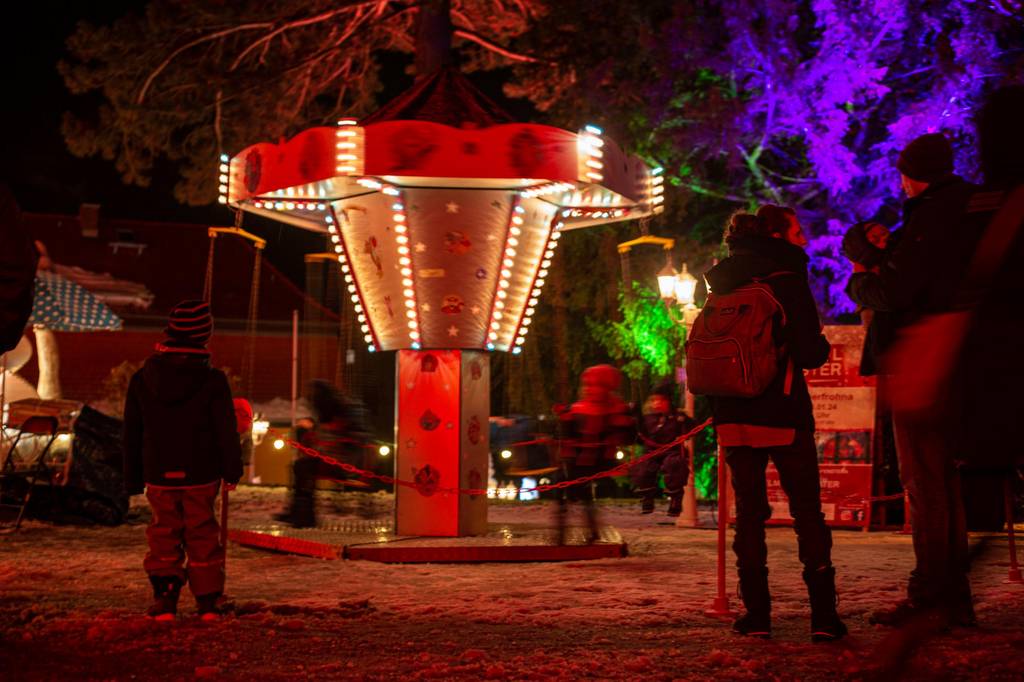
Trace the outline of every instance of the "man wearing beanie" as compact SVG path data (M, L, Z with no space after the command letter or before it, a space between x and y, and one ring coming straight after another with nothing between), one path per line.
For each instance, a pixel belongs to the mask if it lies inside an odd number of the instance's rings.
M242 476L241 451L230 387L224 372L211 367L207 346L214 327L208 303L192 299L173 307L165 333L166 339L156 345L156 352L130 380L124 415L125 482L130 495L145 492L154 516L146 532L149 548L143 564L154 590L154 602L147 615L164 621L175 617L179 592L186 581L195 597L199 615L204 619L213 619L221 612L218 603L224 588L224 553L215 512L215 501L222 481L231 489Z
M855 302L868 309L892 313L896 333L926 316L951 311L959 282L971 255L973 240L961 217L975 187L953 173L953 153L949 142L941 133L922 135L910 142L900 154L896 164L907 199L904 203L902 237L875 272L855 272L848 283L848 293ZM947 446L953 435L941 432L948 424L934 425L894 415L893 422L901 482L908 494L916 564L909 578L906 599L893 608L874 614L873 622L897 626L919 617L937 620L941 623L970 624L974 619L966 573L966 535L963 529L963 507L959 492L959 475ZM878 379L885 390L884 368ZM963 546L955 539L963 535Z

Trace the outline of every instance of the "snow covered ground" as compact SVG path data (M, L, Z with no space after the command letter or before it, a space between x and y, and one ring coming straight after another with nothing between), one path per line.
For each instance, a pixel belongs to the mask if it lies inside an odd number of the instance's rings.
M1024 675L1024 586L1003 584L1007 574L1006 539L990 538L972 573L981 628L910 636L868 624L868 614L900 598L912 560L909 537L886 533L835 532L834 558L839 573L840 609L852 632L842 644L816 645L809 642L807 606L791 528L769 530L775 637L767 643L731 635L728 624L703 615L715 593L715 532L667 526L663 505L654 516L639 516L637 506L616 502L604 506L604 521L617 527L629 545L629 558L570 563L465 565L395 565L310 559L231 546L227 587L239 613L212 624L195 619L191 599L185 597L176 623L154 623L141 616L151 597L141 566L145 545L143 520L117 528L55 526L29 521L19 534L0 537L0 669L3 679L398 679L802 679L1021 679ZM241 489L232 497L233 519L257 521L282 507L283 489ZM389 496L322 495L333 516L387 514ZM543 522L552 515L549 503L492 505L491 521ZM735 581L730 568L729 596L736 607Z

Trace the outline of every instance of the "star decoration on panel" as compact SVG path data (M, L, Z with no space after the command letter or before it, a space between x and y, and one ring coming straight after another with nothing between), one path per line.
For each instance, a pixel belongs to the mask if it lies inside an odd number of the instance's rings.
M460 205L456 202L453 201L446 204L446 212L453 214L458 214L460 209Z
M421 242L417 242L414 247L416 253L424 253L427 249L427 245Z
M459 333L459 330L455 325L451 325L447 330L449 337L457 337Z

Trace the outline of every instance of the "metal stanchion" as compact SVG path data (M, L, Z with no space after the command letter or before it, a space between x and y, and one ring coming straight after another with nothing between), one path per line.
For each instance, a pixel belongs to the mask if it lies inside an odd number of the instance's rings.
M1011 474L1004 480L1004 499L1008 541L1010 561L1007 580L1005 582L1009 584L1024 584L1024 578L1017 560L1015 541L1014 516L1013 495Z
M717 545L717 594L711 607L705 611L705 615L716 617L730 617L737 614L730 607L726 586L726 533L728 522L728 491L726 465L723 447L718 446L718 522Z
M904 521L901 530L897 531L897 534L906 535L912 534L911 512L910 507L909 495L905 490L903 499L904 505Z
M699 526L698 508L696 498L694 456L695 450L694 439L690 438L684 445L688 463L689 475L684 491L682 515L676 521L676 527L694 528ZM690 418L694 417L694 395L684 388L685 401L684 410Z

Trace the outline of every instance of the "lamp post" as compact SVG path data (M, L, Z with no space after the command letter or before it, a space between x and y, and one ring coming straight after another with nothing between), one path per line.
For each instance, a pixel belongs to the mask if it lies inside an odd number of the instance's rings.
M677 273L669 262L658 275L659 288L662 298L670 309L673 303L680 306L683 315L681 323L687 333L701 310L695 305L695 294L698 280L689 273L686 264L682 264L682 271ZM692 439L685 444L688 461L689 476L684 491L684 505L682 513L676 522L676 527L697 527L699 523L695 493L694 444ZM688 390L688 381L683 381L684 409L689 416L693 417L695 409L694 395Z

